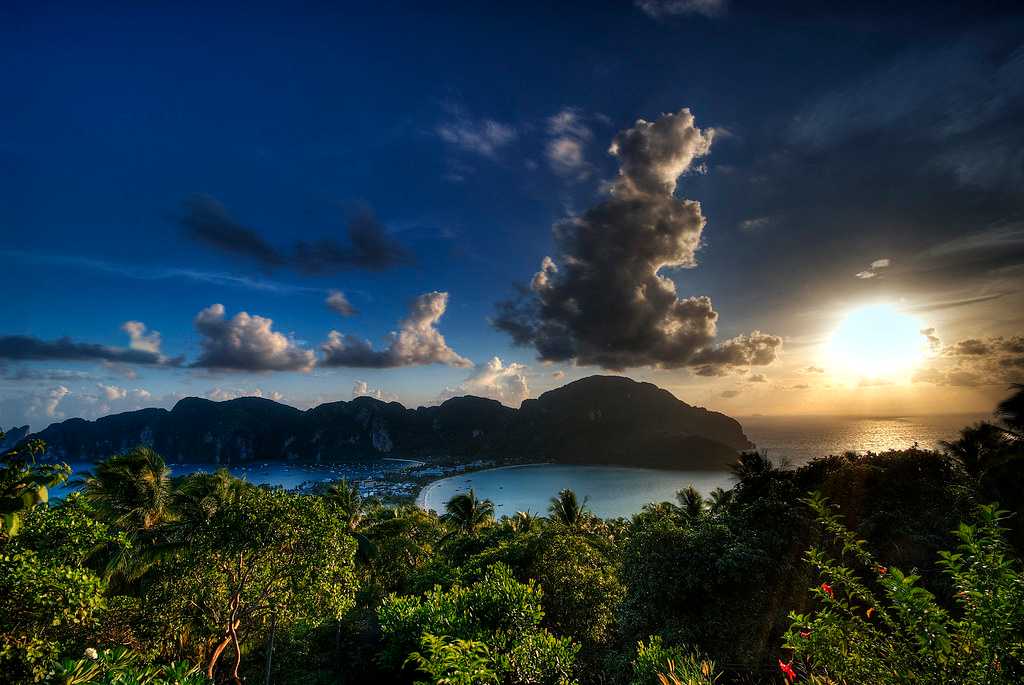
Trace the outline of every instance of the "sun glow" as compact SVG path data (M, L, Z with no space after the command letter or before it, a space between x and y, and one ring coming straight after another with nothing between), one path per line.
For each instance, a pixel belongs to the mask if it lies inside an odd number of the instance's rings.
M922 323L888 303L860 308L848 313L833 333L828 343L827 354L831 366L865 378L882 378L909 372L923 360L927 352L926 338L921 334Z

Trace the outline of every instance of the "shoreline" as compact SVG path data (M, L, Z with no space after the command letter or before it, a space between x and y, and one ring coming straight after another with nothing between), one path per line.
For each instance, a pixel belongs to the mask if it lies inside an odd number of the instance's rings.
M449 476L443 476L430 481L424 485L416 495L416 506L425 511L431 511L426 507L427 501L427 494L430 489L442 481L450 478L454 478L472 473L482 473L486 471L500 471L504 469L520 469L526 466L559 466L550 462L531 462L528 464L510 464L506 466L494 466L487 469L478 469L474 471L464 471L461 473L454 473Z
M535 462L523 464L515 464L461 472L457 474L453 474L435 479L423 485L417 493L415 500L415 505L419 508L425 511L431 511L425 507L427 492L443 481L463 475L479 473L532 466L545 465L551 464L551 462Z

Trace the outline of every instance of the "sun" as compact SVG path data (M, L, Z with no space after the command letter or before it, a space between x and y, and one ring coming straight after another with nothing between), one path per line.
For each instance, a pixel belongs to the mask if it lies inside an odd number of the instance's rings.
M926 340L921 331L923 327L920 321L889 304L879 304L863 307L849 312L832 334L827 347L827 355L831 366L864 377L873 378L891 376L910 371L924 359L927 352Z

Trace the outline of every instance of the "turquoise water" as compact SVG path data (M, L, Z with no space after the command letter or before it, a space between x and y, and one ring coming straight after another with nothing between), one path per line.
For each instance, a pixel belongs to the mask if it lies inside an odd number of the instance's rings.
M550 464L539 464L492 469L450 477L430 484L421 491L418 502L421 507L443 512L445 503L454 495L473 488L478 497L489 499L494 503L497 516L513 515L518 511L529 511L536 514L546 514L550 499L565 487L574 490L579 498L587 498L586 508L601 517L627 517L638 512L649 502L674 501L676 492L692 484L705 495L719 485L727 489L735 483L726 471L673 471L601 466L570 466Z

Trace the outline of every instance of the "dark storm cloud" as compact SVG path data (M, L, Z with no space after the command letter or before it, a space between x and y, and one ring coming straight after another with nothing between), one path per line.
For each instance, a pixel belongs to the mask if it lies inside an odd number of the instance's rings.
M253 230L242 225L232 218L223 205L212 197L201 195L197 195L188 199L185 204L186 213L181 219L181 224L189 237L225 252L250 258L267 267L282 267L288 260Z
M380 270L411 262L411 256L405 248L387 234L384 228L369 211L363 210L352 217L347 228L348 243L325 238L310 242L298 241L289 249L281 249L270 244L254 230L241 224L232 217L221 203L209 196L197 195L185 202L186 213L179 220L187 236L223 252L251 259L265 268L290 267L306 273L317 274L352 269Z
M323 356L320 365L330 367L385 368L439 363L457 367L473 367L472 362L456 353L437 329L437 324L447 309L448 293L435 291L421 295L414 300L410 307L410 313L400 324L399 330L389 334L387 348L376 350L369 341L356 336L332 330L327 339L321 346Z
M47 341L32 336L0 336L0 359L23 361L46 361L51 360L74 361L100 361L146 365L179 365L182 359L169 359L157 352L150 350L113 347L91 343L77 342L68 337Z
M521 286L518 298L499 303L493 325L510 334L517 344L534 346L541 361L569 361L616 370L641 366L677 367L696 366L701 375L717 375L727 366L771 363L780 348L782 339L757 332L715 346L718 315L707 296L679 298L674 281L661 273L665 269L694 267L705 222L699 203L674 197L677 179L709 152L715 131L696 127L690 110L684 109L651 122L640 120L633 127L616 135L609 150L620 162L620 172L609 188L609 197L580 215L561 220L553 229L559 260L546 257L528 288Z
M384 228L372 214L364 211L351 219L348 226L348 245L328 239L322 239L311 243L299 242L295 245L292 263L299 270L307 273L316 274L356 268L378 270L411 262L411 256L402 245L386 234Z
M200 335L201 355L191 366L226 371L310 371L316 363L314 352L303 348L292 338L274 330L272 319L240 312L230 319L225 318L225 307L220 304L214 304L198 313L194 321L195 328Z

